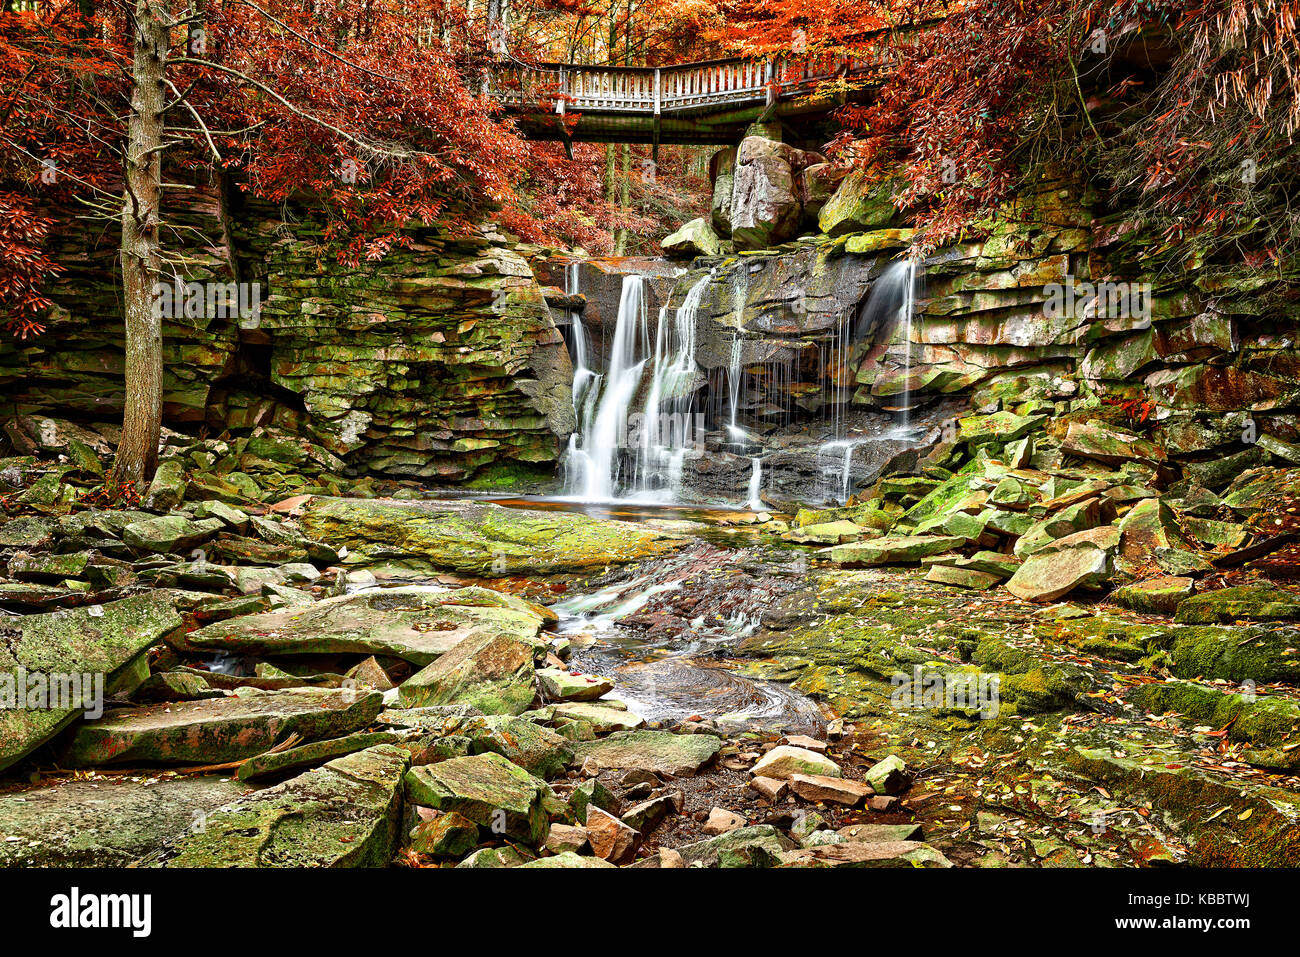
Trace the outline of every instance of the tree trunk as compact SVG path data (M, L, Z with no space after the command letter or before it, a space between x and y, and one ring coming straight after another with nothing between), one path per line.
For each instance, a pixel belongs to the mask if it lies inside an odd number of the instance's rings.
M168 35L158 12L148 0L136 0L133 79L125 169L125 185L122 215L121 258L125 332L125 404L122 434L112 473L112 482L141 484L151 478L157 464L162 414L162 314L155 306L154 288L160 273L159 227L161 195L161 161L163 130L163 85Z

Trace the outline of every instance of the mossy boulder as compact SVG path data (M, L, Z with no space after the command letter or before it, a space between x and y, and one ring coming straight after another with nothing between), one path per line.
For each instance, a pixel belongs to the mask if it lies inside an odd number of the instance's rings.
M162 590L102 605L22 617L0 627L5 642L0 647L0 694L16 696L0 710L0 770L31 752L81 715L103 704L94 700L94 691L82 683L80 700L60 690L64 707L16 708L19 678L25 679L24 700L30 701L31 677L41 675L103 675L103 691L138 658L167 635L184 626L175 604L176 593ZM56 703L49 697L47 706Z
M547 785L498 754L487 753L451 759L434 764L412 768L405 776L405 796L409 802L438 810L458 813L494 834L514 838L536 847L545 840L549 825L543 802Z
M1300 595L1266 584L1251 584L1207 592L1184 601L1178 608L1176 621L1187 624L1219 624L1245 620L1254 621L1291 621L1300 619Z
M378 867L388 865L397 849L402 801L402 783L410 761L405 751L392 745L377 746L331 761L323 766L202 816L196 829L140 862L146 866L181 867Z

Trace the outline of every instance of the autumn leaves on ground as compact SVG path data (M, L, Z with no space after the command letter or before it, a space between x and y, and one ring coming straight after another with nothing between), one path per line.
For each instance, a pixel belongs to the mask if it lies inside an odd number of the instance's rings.
M6 388L0 424L0 865L28 867L997 867L1292 866L1300 863L1300 544L1300 424L1293 140L1300 118L1294 3L1078 0L1003 2L505 2L340 3L5 0L0 25L0 379ZM770 84L740 107L583 124L556 81L523 107L502 93L502 76L620 75L725 59L769 66ZM684 416L694 440L662 448L627 438L604 450L619 503L585 501L573 478L604 402L613 412ZM816 91L792 98L781 71L800 71Z

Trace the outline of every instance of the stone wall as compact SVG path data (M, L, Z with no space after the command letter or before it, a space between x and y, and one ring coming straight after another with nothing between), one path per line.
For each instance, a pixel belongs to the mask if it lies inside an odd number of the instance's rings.
M296 432L344 459L350 472L451 482L498 482L552 471L573 423L569 396L572 374L567 350L528 264L509 240L489 227L456 239L428 229L411 234L409 247L396 249L379 262L343 267L317 225L304 221L288 224L268 209L248 209L236 219L233 230L240 280L260 283L263 306L257 318L185 317L165 322L165 423L172 428L241 434L260 426ZM46 334L32 340L0 342L0 382L5 388L8 415L37 413L77 419L112 437L122 412L123 345L114 230L88 231L69 217L55 241L56 258L70 269L51 286L55 308ZM230 282L231 272L217 201L211 190L197 190L168 211L168 253L177 275L187 280Z

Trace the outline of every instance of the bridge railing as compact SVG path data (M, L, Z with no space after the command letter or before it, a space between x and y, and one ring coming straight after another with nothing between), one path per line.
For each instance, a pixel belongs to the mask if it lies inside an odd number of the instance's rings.
M509 106L547 108L556 112L583 111L661 114L707 107L743 105L775 95L787 96L811 90L820 83L841 75L848 77L861 75L879 66L884 56L878 54L864 58L787 58L767 61L730 59L663 67L594 66L553 63L532 65L512 64L498 68L489 78L489 88Z

